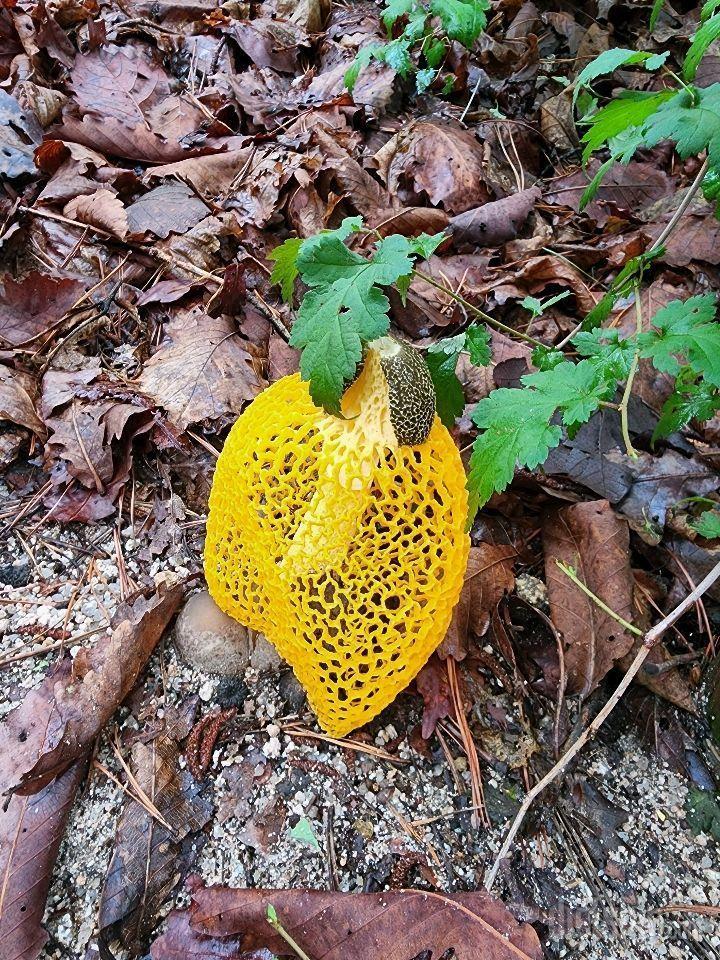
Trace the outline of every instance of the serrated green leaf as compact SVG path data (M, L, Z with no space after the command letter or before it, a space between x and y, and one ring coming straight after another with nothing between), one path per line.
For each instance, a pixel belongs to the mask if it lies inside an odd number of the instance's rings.
M427 68L418 70L415 77L416 85L416 89L418 93L423 93L431 86L435 79L437 74L436 70L432 68Z
M410 52L413 41L404 35L386 44L374 54L375 58L385 63L394 70L400 77L406 77L413 71L414 67L410 54Z
M593 81L601 76L612 73L621 66L638 65L642 64L648 70L658 69L662 64L669 54L656 55L651 53L622 48L610 48L586 65L576 79L573 95L573 105L575 103L579 94L582 89L591 85Z
M715 295L706 294L693 297L685 301L672 301L659 311L651 320L652 330L637 337L641 356L651 359L656 369L676 376L682 367L678 358L684 359L696 373L702 376L713 386L720 387L720 325L715 321L716 305Z
M720 509L711 509L703 512L699 518L689 524L690 526L704 538L709 540L720 539Z
M382 15L382 19L385 26L389 31L398 19L409 14L417 4L417 0L386 0L384 9Z
M409 250L417 255L422 259L426 260L433 255L436 249L447 239L447 235L443 232L431 235L423 233L413 238L409 239Z
M486 326L474 324L469 326L465 332L465 342L471 364L480 367L488 365L492 360L490 347L491 337Z
M284 301L290 303L293 296L294 282L298 274L297 259L300 248L303 242L302 238L289 238L268 254L270 260L274 261L274 266L270 278L271 284L280 284L281 294Z
M614 159L630 160L635 151L643 142L644 136L642 125L664 105L669 101L674 101L679 95L677 91L666 90L655 93L648 93L640 91L627 92L609 103L588 119L589 127L582 139L585 146L583 154L583 163L587 162L592 153L608 145L610 141L624 133L628 135L617 150L612 151Z
M389 327L389 302L381 287L404 282L412 272L414 251L410 240L400 235L392 235L377 242L373 258L367 259L348 249L342 240L363 223L359 218L347 218L337 230L324 232L303 241L297 256L297 267L304 282L311 288L304 297L291 332L290 344L302 350L300 369L302 377L309 382L313 401L333 413L337 413L344 388L354 375L365 344L384 335Z
M682 160L706 150L713 166L718 166L720 159L720 82L703 89L677 91L673 97L660 104L654 112L643 122L641 147L652 147L664 140L673 140Z
M447 50L445 41L439 38L434 38L425 44L424 51L425 59L429 67L437 69L444 59Z
M552 370L561 363L565 362L565 355L559 350L543 345L539 345L533 349L531 357L533 365L542 371Z
M487 12L490 8L490 0L431 0L430 6L431 12L439 18L449 39L458 41L464 46L470 49L487 24Z
M551 422L559 411L564 424L571 429L587 421L613 387L600 380L590 361L577 363L563 362L551 370L527 375L521 379L525 387L518 389L499 388L478 403L472 415L473 422L483 431L474 442L467 485L473 507L470 516L496 492L501 492L511 481L517 466L534 469L543 463L552 449L559 444L562 434L560 426Z
M468 470L469 514L471 518L495 493L503 490L511 483L518 465L534 469L545 461L551 449L558 445L562 437L561 427L551 423L556 407L553 400L533 390L500 388L492 392L478 403L472 415L473 422L483 431L474 442Z
M688 81L692 81L695 77L700 62L709 47L720 35L720 16L712 16L703 23L696 33L684 59L683 68L683 76Z
M674 392L666 399L652 437L652 443L681 429L693 420L704 421L710 420L720 408L720 391L703 381L697 382L697 378L689 367L684 367L676 379Z
M589 358L600 377L609 382L613 380L620 381L627 379L636 347L633 339L623 339L617 329L596 328L590 331L582 331L575 335L571 341L580 355Z
M352 63L344 75L344 84L347 90L352 94L358 79L360 72L367 67L373 58L377 58L377 52L382 49L382 45L374 44L359 49Z

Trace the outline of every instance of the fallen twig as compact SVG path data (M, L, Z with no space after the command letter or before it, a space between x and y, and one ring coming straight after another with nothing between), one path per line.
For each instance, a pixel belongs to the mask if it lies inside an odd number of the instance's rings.
M490 892L497 876L501 862L505 859L524 820L535 799L566 769L572 760L595 734L611 713L641 668L651 649L664 632L690 608L720 577L720 564L719 562L691 593L661 621L644 635L642 644L620 683L605 705L592 722L550 770L527 794L507 834L499 852L485 879L485 888Z

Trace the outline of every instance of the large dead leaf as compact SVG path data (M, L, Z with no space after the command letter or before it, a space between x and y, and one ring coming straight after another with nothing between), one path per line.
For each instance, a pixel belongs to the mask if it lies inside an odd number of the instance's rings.
M67 204L64 209L64 216L98 228L123 241L128 233L128 217L122 202L112 191L105 189L100 189L89 195L76 197Z
M42 137L42 130L37 120L32 113L23 111L15 98L11 96L4 90L0 89L0 173L11 179L24 175L31 175L37 173L33 157L35 147Z
M86 754L109 719L131 690L151 653L182 599L184 588L179 584L168 589L162 588L147 599L143 594L128 602L120 604L113 618L110 635L91 648L82 650L73 660L67 656L7 717L0 728L0 768L4 793L34 794Z
M13 795L6 804L0 804L0 943L4 960L35 960L47 939L47 934L41 925L53 868L75 793L85 773L86 764L79 760L55 780L32 796Z
M3 309L0 315L0 341L12 346L19 346L44 333L62 318L65 313L78 300L85 286L79 280L67 277L54 277L45 273L33 272L28 274L19 281L8 275L2 278L2 298Z
M390 140L376 155L380 171L391 195L399 197L406 205L421 205L424 199L434 206L440 206L451 215L460 214L493 198L486 184L486 171L482 148L472 133L458 126L432 121L414 121Z
M504 595L514 588L513 562L518 552L511 546L482 543L470 549L464 584L460 599L454 610L450 625L438 652L442 660L451 655L455 660L463 660L467 653L467 644L470 633L479 638L486 633L493 612Z
M212 816L213 807L202 784L198 783L187 770L180 770L178 744L169 736L161 734L148 743L138 741L133 745L131 767L137 785L151 801L165 822L161 822L133 798L126 796L117 827L115 843L99 905L99 928L113 938L117 937L133 956L144 952L144 945L157 923L161 909L171 892L188 872L199 850L190 837L202 828Z
M160 238L166 238L172 233L183 234L208 215L209 211L204 202L185 184L172 180L157 187L138 199L126 209L126 219L130 232L141 237L148 233Z
M177 948L198 951L192 955L207 959L231 956L224 949L229 937L238 951L266 948L278 956L293 956L286 942L270 929L266 919L268 906L272 905L287 932L309 956L326 960L410 960L424 951L431 951L433 958L440 958L446 950L453 949L456 960L541 960L543 952L535 931L527 924L518 924L502 903L483 891L448 895L419 891L386 892L375 894L349 894L309 890L237 890L219 887L196 890L189 912L172 914L169 932L156 941L151 950L152 960L174 960L183 954ZM198 939L203 934L214 939L205 941Z
M37 391L36 383L30 375L0 363L0 421L9 421L31 430L39 436L44 438L45 432L45 426L36 411Z
M171 423L181 431L191 423L238 416L246 402L253 399L264 385L253 366L251 355L247 352L228 318L223 316L212 318L197 307L175 316L166 329L166 337L159 349L147 363L137 384L138 388L168 413Z
M601 500L576 504L559 510L547 518L543 528L546 580L552 620L564 640L569 693L579 693L586 697L598 685L614 664L632 649L633 636L598 606L557 567L556 559L574 568L580 580L615 612L629 622L633 620L633 578L630 566L628 523L616 516L608 501Z

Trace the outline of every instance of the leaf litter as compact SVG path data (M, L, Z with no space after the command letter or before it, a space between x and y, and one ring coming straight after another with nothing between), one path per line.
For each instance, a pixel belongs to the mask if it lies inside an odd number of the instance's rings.
M447 231L449 237L422 266L427 277L516 330L557 344L598 303L618 270L659 236L697 170L662 143L612 171L583 213L579 200L595 168L581 169L569 83L598 52L642 38L680 57L697 21L666 6L648 34L646 4L583 3L570 14L562 4L501 2L469 54L456 41L446 53L452 92L432 87L416 98L397 63L374 59L359 74L351 97L342 79L360 49L387 40L376 4L271 0L261 5L185 3L122 6L8 4L0 14L0 288L0 462L4 470L0 575L0 655L5 715L0 776L6 803L0 814L0 940L13 957L100 956L263 956L286 949L264 920L268 902L312 956L355 956L391 943L399 960L442 955L534 956L707 957L720 949L710 916L655 915L670 902L719 906L720 864L703 816L686 817L684 797L716 790L699 686L717 631L716 590L655 651L639 680L654 696L594 745L540 810L504 871L505 906L477 892L521 791L544 771L582 709L596 713L637 642L559 571L561 559L618 614L643 628L673 606L717 562L717 542L697 520L718 499L717 418L655 444L652 435L668 394L667 377L641 360L629 422L639 459L625 458L618 414L608 407L566 436L542 468L523 471L476 523L466 587L446 641L410 690L347 747L319 740L291 674L253 668L225 681L192 670L161 638L181 598L172 576L198 575L209 479L225 433L248 400L299 363L288 341L294 317L269 282L274 247L292 233L305 238L358 214L382 237ZM717 225L711 204L696 197L653 268L645 317L677 298L702 297L717 286ZM420 278L388 305L397 328L422 347L464 331L470 317L461 301ZM489 366L459 362L467 407L455 426L461 447L475 436L468 413L495 388L513 388L533 367L529 346L493 330ZM185 767L190 716L237 711L209 746L204 780ZM665 370L675 369L678 331L713 366L703 321L681 331L670 317L643 330L644 342L666 342ZM477 745L490 830L469 826L478 786L464 730ZM449 909L444 896L520 938L516 953L474 918ZM629 304L619 298L606 325L630 333ZM320 943L310 900L322 902L329 940ZM351 930L363 897L370 911L366 930ZM387 890L404 872L421 894ZM212 904L223 902L238 925L219 923ZM307 824L319 849L297 840L298 824ZM195 869L209 886L180 880ZM552 302L534 313L525 298Z

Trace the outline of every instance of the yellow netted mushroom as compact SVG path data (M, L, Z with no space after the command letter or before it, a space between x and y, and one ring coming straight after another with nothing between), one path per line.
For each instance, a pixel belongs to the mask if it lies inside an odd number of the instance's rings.
M467 506L464 469L455 443L434 412L434 393L424 361L410 349L383 337L369 348L362 372L342 398L342 418L331 416L314 404L299 374L281 379L253 401L234 426L219 457L211 494L204 565L210 593L223 610L246 625L264 633L295 671L324 730L341 736L377 715L412 680L444 636L462 586L469 545L465 529Z

